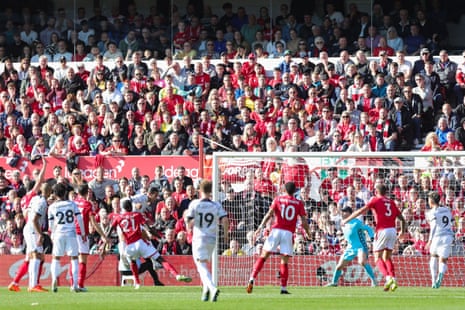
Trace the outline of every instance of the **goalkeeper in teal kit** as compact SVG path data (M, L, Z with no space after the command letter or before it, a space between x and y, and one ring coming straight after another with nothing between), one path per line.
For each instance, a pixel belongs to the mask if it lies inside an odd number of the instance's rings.
M347 241L347 246L336 267L333 277L332 282L326 286L336 286L341 275L344 267L347 266L350 261L357 257L358 258L358 262L366 271L371 280L371 285L376 286L377 285L373 270L371 266L368 262L368 247L365 236L366 236L366 231L372 240L374 236L374 232L372 228L362 223L363 222L356 218L351 220L343 226L344 237ZM349 207L344 207L341 211L343 219L347 218L352 212L352 209Z

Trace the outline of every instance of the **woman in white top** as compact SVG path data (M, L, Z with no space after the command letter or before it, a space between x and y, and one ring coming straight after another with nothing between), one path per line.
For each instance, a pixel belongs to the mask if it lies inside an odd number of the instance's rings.
M348 148L347 147L347 152L364 152L369 150L369 148L362 142L364 141L362 133L358 130L356 131L351 133L350 136L350 140L351 142Z

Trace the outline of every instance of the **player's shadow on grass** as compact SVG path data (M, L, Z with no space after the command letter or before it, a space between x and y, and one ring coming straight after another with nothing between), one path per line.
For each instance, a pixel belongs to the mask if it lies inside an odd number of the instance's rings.
M322 286L323 286L323 283L326 283L328 281L328 277L327 276L326 271L323 267L319 266L316 271L316 275L318 280L319 280L319 285Z

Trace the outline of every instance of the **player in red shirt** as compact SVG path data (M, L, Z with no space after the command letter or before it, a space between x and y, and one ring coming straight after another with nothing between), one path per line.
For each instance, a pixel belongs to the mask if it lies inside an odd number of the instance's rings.
M123 212L121 215L115 217L111 225L111 228L107 235L109 237L113 229L119 226L124 237L125 245L124 253L130 262L130 268L135 280L135 289L140 289L140 282L137 263L136 260L142 257L146 260L151 260L153 266L161 266L172 274L178 281L187 282L191 282L192 278L178 273L174 266L167 262L163 258L150 241L151 236L141 212L133 212L133 207L130 199L122 199L121 204ZM142 226L144 230L141 229Z
M353 213L347 218L343 220L344 224L352 219L364 214L370 209L374 212L376 224L376 232L373 247L375 262L380 271L386 278L386 282L384 286L385 291L391 290L392 291L396 290L397 286L393 263L391 257L397 239L396 222L396 218L401 221L400 229L402 234L405 232L406 222L404 218L393 200L386 197L386 193L387 187L383 184L377 184L375 187L376 196L371 198L369 202L363 207Z
M281 294L290 294L287 290L288 272L288 262L289 258L293 253L293 233L295 232L298 218L300 216L301 223L308 237L310 235L309 226L307 221L307 217L303 202L293 196L297 189L293 182L289 182L285 184L285 188L287 195L281 195L275 198L268 212L263 219L259 227L255 232L256 236L260 234L265 227L269 220L273 217L275 218L274 222L271 226L271 231L264 244L262 253L255 263L246 290L248 294L252 293L254 282L271 253L280 251L281 257L280 271L281 287Z
M93 227L106 243L109 243L110 241L105 235L100 226L95 219L95 215L93 211L93 207L91 203L87 200L89 193L89 188L87 183L79 186L77 190L78 196L74 200L80 210L84 225L85 229L85 235L88 236L90 235L89 228L90 223ZM78 288L80 292L86 292L87 290L84 285L84 281L86 277L87 265L87 257L89 254L90 249L89 244L89 237L86 238L86 241L83 241L81 235L81 230L77 221L76 221L77 243L78 241L79 254L78 258L79 262L78 271ZM71 266L69 269L71 273Z

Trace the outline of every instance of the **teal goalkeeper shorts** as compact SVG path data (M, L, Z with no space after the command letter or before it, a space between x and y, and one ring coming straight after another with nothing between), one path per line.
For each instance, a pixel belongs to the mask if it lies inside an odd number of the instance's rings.
M343 255L343 260L347 261L351 261L355 258L357 257L359 252L364 252L362 253L368 254L366 250L362 248L355 249L353 248L348 248L350 249L346 249Z

